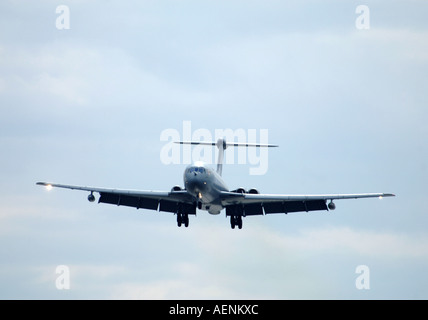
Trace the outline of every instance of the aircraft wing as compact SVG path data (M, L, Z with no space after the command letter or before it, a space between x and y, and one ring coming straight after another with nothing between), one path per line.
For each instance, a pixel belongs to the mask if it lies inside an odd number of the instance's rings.
M259 215L277 213L302 212L335 209L334 204L328 207L327 200L348 199L371 198L375 197L380 198L384 197L395 196L394 194L386 193L374 193L352 194L336 194L314 195L291 195L269 194L256 194L229 192L222 192L221 196L222 200L222 204L226 209L226 215Z
M119 206L123 206L134 207L138 209L146 209L177 213L179 208L186 213L196 215L196 209L191 196L185 190L175 191L150 191L128 190L102 188L59 184L43 182L37 182L37 184L49 188L54 187L91 192L87 200L94 201L96 198L90 198L93 194L94 191L100 194L98 203L102 203L111 204Z

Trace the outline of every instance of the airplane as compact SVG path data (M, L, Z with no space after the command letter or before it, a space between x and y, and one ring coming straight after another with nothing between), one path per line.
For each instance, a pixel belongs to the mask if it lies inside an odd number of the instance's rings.
M247 216L264 215L279 213L305 212L323 210L334 210L336 206L333 200L346 199L373 198L391 197L396 195L389 193L336 194L307 195L262 194L255 188L247 190L241 188L230 190L225 183L222 176L224 154L227 147L278 147L277 145L267 144L235 142L226 142L226 138L219 138L217 142L203 141L176 141L175 143L183 144L216 146L219 150L216 171L202 162L198 161L186 167L183 175L184 187L174 186L171 191L127 190L67 185L37 181L37 185L45 186L49 190L54 187L74 190L89 191L88 200L93 203L96 199L93 192L99 193L98 203L101 203L174 213L177 217L177 226L189 227L189 215L196 215L197 209L204 210L213 215L218 215L225 208L226 217L230 217L231 229L237 228L242 229L243 223L242 218Z

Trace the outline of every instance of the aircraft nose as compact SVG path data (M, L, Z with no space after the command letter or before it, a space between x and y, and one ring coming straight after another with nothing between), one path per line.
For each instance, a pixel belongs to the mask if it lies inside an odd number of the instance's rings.
M193 173L186 179L186 188L189 190L194 190L196 188L197 184L197 180L195 178L196 174L195 176Z
M192 173L188 178L185 183L186 185L186 187L189 191L194 192L198 191L201 192L206 189L206 183L199 178L199 174L195 173Z

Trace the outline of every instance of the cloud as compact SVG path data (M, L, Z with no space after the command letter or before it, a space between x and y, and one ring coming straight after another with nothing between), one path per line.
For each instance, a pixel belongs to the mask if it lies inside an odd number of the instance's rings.
M428 240L425 234L408 234L336 225L324 225L309 228L299 227L291 217L281 217L289 220L285 229L273 228L266 224L271 217L250 217L245 219L244 230L230 230L228 221L222 217L201 214L192 220L190 228L184 229L175 227L174 217L159 213L139 212L141 215L127 209L100 205L87 209L77 203L75 210L60 214L50 207L43 215L34 210L25 214L25 206L19 206L24 211L22 215L16 210L2 217L2 253L9 263L0 265L0 275L6 283L14 288L16 296L30 296L37 290L37 297L99 299L249 299L334 298L353 297L355 293L354 281L356 264L366 263L387 273L402 272L402 268L413 270L412 264L424 265L428 263ZM55 289L55 265L66 264L71 272L71 290L67 293ZM384 281L378 276L377 295L386 297L386 290L378 283ZM12 263L20 266L15 269L11 267ZM2 296L12 297L3 291ZM390 269L397 264L400 269Z
M224 232L224 225L200 229L192 237L200 240L195 243L198 249L195 253L203 259L194 258L182 263L172 263L162 279L144 282L122 283L114 287L113 298L151 299L275 299L307 297L319 298L337 297L332 288L345 286L348 298L355 294L352 280L347 285L343 283L344 279L355 277L355 264L344 268L336 265L339 254L341 261L371 261L371 266L394 261L416 260L426 264L428 260L428 240L425 236L412 238L407 236L393 233L379 233L362 230L353 230L348 227L331 227L304 229L292 235L275 231L264 227L246 228L245 233ZM332 263L338 274L331 274ZM332 260L326 263L321 257ZM385 292L378 294L386 296Z
M20 7L11 2L3 4L1 24L6 31L0 49L0 141L3 153L0 159L2 200L0 207L2 261L0 265L1 297L164 298L262 298L355 297L355 263L369 263L379 288L373 287L374 297L385 297L388 290L408 297L416 291L424 293L422 286L427 264L428 239L424 232L424 187L427 155L421 137L426 136L426 66L428 58L426 19L422 5L385 4L371 5L371 29L361 32L354 28L356 4L301 2L267 4L235 2L195 6L191 3L170 6L153 2L104 4L98 1L71 3L71 30L61 31L55 29L55 2L44 5ZM87 207L86 194L59 192L47 196L33 184L39 179L51 179L59 182L129 188L169 188L181 180L180 168L159 165L159 133L167 127L180 128L183 120L191 120L193 128L269 128L269 140L282 145L271 159L273 169L262 180L240 176L230 168L226 177L233 185L246 184L273 192L339 189L387 187L402 195L392 202L372 205L379 214L368 218L368 211L355 216L351 210L340 215L314 216L276 217L246 218L244 230L230 230L227 219L199 214L188 229L175 227L174 216L105 206ZM64 296L54 289L54 264L68 264L72 272L72 294ZM398 273L408 287L383 286Z
M230 295L230 292L224 290L226 289L220 285L212 283L213 284L207 286L203 283L199 283L194 277L193 279L156 281L150 282L144 284L134 283L131 282L114 286L110 289L111 295L108 297L112 299L139 300L160 300L182 299L186 300L205 299L223 299L226 297L238 299L238 296Z
M329 227L318 229L302 229L299 234L294 236L287 236L275 234L265 235L271 244L287 248L293 248L298 251L311 252L345 252L350 255L354 254L375 257L381 259L388 259L392 258L397 259L415 258L428 259L428 238L424 235L414 235L414 237L410 237L406 234L368 231L364 230L355 230L349 227Z

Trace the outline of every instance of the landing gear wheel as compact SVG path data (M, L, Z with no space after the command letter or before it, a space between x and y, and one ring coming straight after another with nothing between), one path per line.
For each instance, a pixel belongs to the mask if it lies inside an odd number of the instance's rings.
M242 220L242 216L230 216L231 228L234 229L235 229L235 226L238 226L239 229L242 229L242 224L243 226Z
M182 222L182 218L181 214L177 214L177 223L178 227L181 227Z
M181 227L183 223L185 227L188 227L189 225L189 219L188 214L183 214L177 213L177 223L178 227Z

